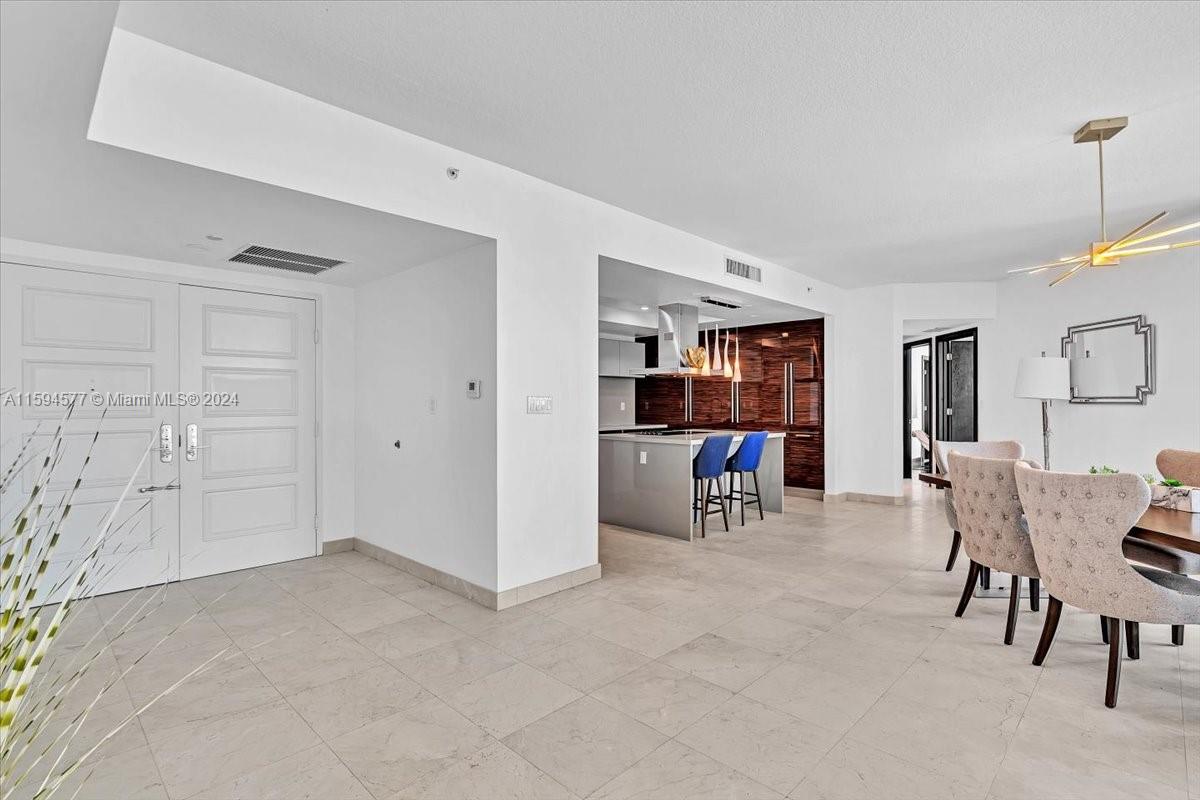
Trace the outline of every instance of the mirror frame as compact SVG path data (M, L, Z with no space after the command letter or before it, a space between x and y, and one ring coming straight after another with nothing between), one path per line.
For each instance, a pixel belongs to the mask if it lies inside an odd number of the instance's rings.
M1128 327L1132 328L1132 336L1143 336L1143 380L1133 388L1133 394L1125 395L1088 397L1075 395L1075 386L1071 387L1072 396L1069 402L1080 404L1145 404L1147 396L1155 392L1155 359L1154 326L1145 321L1144 314L1079 325L1070 326L1061 341L1062 356L1069 359L1071 355L1071 343L1076 334L1094 331Z

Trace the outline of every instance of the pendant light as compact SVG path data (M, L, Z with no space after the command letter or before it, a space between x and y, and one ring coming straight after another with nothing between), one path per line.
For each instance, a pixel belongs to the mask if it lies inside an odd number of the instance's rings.
M732 380L735 383L742 383L742 376L740 364L740 330L737 336L735 334L735 359Z
M720 338L719 325L714 325L715 336L712 365L713 372L720 374L723 372L720 348Z
M1151 233L1144 233L1168 214L1162 211L1118 239L1110 240L1107 235L1105 209L1103 142L1115 136L1127 126L1127 116L1089 121L1074 134L1074 143L1096 143L1098 148L1100 216L1100 241L1091 243L1082 253L1031 267L1009 270L1010 273L1036 274L1053 269L1065 269L1049 285L1053 287L1073 277L1083 269L1118 265L1123 258L1200 245L1200 240L1181 241L1143 246L1139 245L1200 227L1200 222L1194 222Z
M729 348L730 334L727 328L724 349L724 354L723 369L722 373L724 378L732 378L734 374L732 363L729 358Z
M710 357L711 349L709 345L709 331L705 329L704 354L704 359L700 374L703 376L711 376L711 366Z

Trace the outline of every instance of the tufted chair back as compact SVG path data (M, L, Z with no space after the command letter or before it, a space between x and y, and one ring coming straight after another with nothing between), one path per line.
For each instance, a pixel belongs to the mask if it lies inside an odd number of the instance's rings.
M955 490L954 503L964 548L970 559L984 566L1026 577L1040 577L1029 534L1022 523L1022 508L1014 476L1014 465L1021 463L1014 459L985 458L963 455L953 450L949 455L950 476Z
M1195 487L1200 486L1200 451L1192 451L1173 449L1164 449L1157 454L1156 461L1156 466L1163 477L1178 480L1186 485Z
M1041 576L1051 596L1078 608L1112 618L1159 624L1175 624L1184 619L1200 624L1200 595L1189 595L1167 589L1141 576L1122 554L1122 540L1149 506L1150 489L1142 478L1134 474L1099 475L1046 472L1019 465L1015 469L1017 489L1025 510Z
M933 454L938 470L943 473L949 473L948 456L952 450L967 455L989 458L1019 459L1024 457L1023 445L1019 442L1010 440L970 442L936 441ZM944 494L947 522L953 530L961 530L956 516L953 499L953 489L947 489Z

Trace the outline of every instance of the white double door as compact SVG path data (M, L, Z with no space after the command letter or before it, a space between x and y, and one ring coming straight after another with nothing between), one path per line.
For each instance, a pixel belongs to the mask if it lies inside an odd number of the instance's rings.
M135 471L133 485L100 558L100 593L230 571L317 554L315 458L315 307L311 300L5 263L0 269L0 391L9 395L0 408L0 443L5 467L22 442L32 439L36 448L47 444L65 409L54 403L69 393L85 393L65 431L64 456L49 487L48 501L60 499L77 475L94 432L100 432L50 569L63 575L77 560ZM28 492L34 478L31 464L12 492Z

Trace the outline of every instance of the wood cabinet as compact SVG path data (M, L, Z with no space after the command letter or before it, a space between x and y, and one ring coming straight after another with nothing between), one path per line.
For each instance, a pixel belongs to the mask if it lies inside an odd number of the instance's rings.
M735 400L730 380L719 377L690 379L692 417L686 417L687 380L680 377L654 377L638 382L636 389L636 422L666 424L675 427L714 427L785 432L785 483L789 486L824 489L824 322L820 319L741 328L737 330L743 379Z

